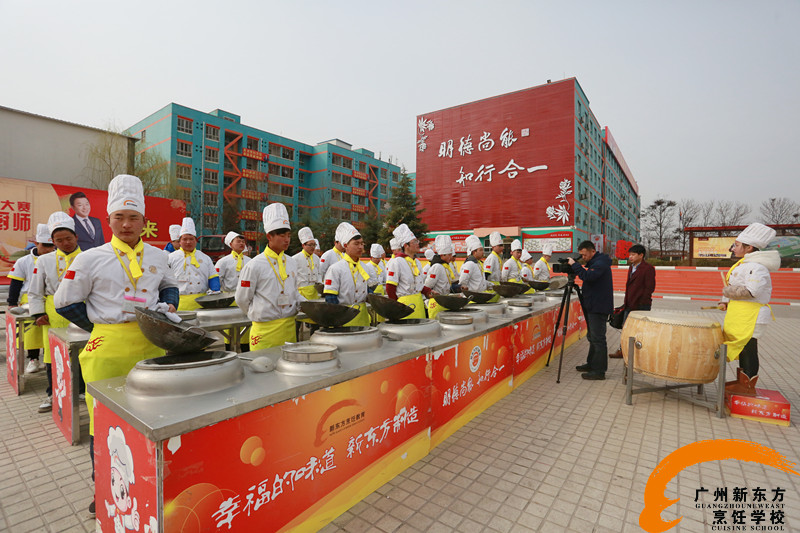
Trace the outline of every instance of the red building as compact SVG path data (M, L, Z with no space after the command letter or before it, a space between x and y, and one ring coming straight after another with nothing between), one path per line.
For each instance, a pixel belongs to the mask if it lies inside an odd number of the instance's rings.
M416 192L425 211L423 217L433 234L450 233L458 244L472 232L482 237L497 228L507 239L522 238L524 247L531 251L540 251L543 244L549 241L561 252L574 252L578 242L592 238L610 243L621 239L638 242L640 202L636 183L608 129L601 127L589 108L589 103L575 77L552 83L420 115L417 119Z

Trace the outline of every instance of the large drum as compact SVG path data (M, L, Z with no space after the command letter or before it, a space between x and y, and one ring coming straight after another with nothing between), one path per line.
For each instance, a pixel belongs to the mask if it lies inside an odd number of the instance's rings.
M623 356L627 365L629 336L637 340L635 351L634 371L654 377L675 382L705 384L715 380L719 371L719 360L715 356L723 342L722 328L716 320L698 316L654 311L649 312L638 311L629 313L622 331L621 338Z

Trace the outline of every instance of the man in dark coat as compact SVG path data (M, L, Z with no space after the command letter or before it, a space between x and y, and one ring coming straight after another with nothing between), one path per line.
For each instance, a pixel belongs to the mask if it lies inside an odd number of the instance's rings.
M587 332L590 345L586 363L575 368L583 373L581 378L589 380L604 380L608 362L608 357L606 337L606 327L608 316L613 310L613 282L611 270L611 260L609 256L601 252L596 251L594 244L590 241L582 241L578 247L579 254L585 262L585 267L570 257L568 261L577 277L582 280L583 310L587 325Z
M629 250L629 261L630 265L627 279L625 297L623 306L624 310L623 325L630 311L651 311L652 297L656 284L656 275L655 268L645 260L646 250L643 245L635 244ZM622 358L622 352L621 348L608 356L611 358Z
M75 213L73 217L75 224L75 231L80 249L83 251L96 247L101 246L105 243L101 221L95 217L89 216L91 209L91 205L85 193L78 191L70 196L70 205Z

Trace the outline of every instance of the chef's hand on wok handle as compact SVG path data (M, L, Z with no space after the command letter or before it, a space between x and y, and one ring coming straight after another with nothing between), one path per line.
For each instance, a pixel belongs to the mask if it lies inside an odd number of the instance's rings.
M717 308L720 310L726 311L727 309L727 302L720 302L717 304Z
M49 326L50 324L49 317L45 314L38 316L35 321L35 325L38 326Z

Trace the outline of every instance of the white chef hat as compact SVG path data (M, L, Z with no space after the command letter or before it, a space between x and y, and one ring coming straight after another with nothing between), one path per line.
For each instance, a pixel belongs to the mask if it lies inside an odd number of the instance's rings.
M429 248L425 250L424 254L425 258L429 261L432 260L435 254L434 250L431 248Z
M63 211L56 211L50 215L47 224L48 230L51 236L56 229L68 229L75 233L75 223L73 218Z
M183 218L180 230L180 236L187 235L191 235L196 237L196 231L195 224L192 218L188 217Z
M490 246L495 246L502 245L503 243L503 239L502 235L498 232L496 231L492 231L489 237L490 242Z
M290 229L290 225L288 212L284 204L280 203L273 203L264 207L262 214L263 225L266 233L282 229Z
M514 239L511 244L511 251L520 250L522 250L522 245L520 240L518 239Z
M226 246L230 247L233 240L238 237L242 236L240 233L232 231L231 231L227 233L225 239L224 237L224 242Z
M132 210L144 215L145 213L145 202L142 181L137 177L132 175L122 174L113 178L108 186L107 211L108 215L120 210Z
M465 240L465 245L467 254L469 254L473 251L482 248L483 246L479 238L474 235L469 235Z
M48 244L52 244L51 234L48 229L48 224L37 224L36 239L36 243Z
M753 223L746 227L744 231L740 233L736 240L743 244L747 244L759 249L763 249L767 247L770 242L776 238L776 231L773 229L761 223Z
M301 244L304 244L310 241L315 240L312 230L308 227L302 227L298 232L298 238Z
M532 257L530 253L526 250L522 250L522 253L520 259L523 262L529 261Z
M390 249L393 250L399 249L401 248L396 238L391 238L390 241Z
M370 256L373 258L378 258L382 257L385 253L383 246L378 243L373 243L370 248Z
M335 240L339 242L343 246L347 244L352 239L360 235L359 231L351 224L347 222L341 222L337 227L335 234Z
M320 249L320 243L318 239L315 238L313 239L316 245L316 249Z
M402 248L406 244L410 242L416 238L412 231L408 227L407 225L403 223L398 226L393 232L393 234L397 240L398 248Z
M169 230L170 240L173 241L179 240L181 235L181 225L177 224L174 224L169 226Z
M438 235L435 239L435 247L437 252L440 256L443 255L453 254L454 250L451 237L448 235Z
M544 244L542 250L542 254L544 255L551 256L553 252L553 245L551 244Z

